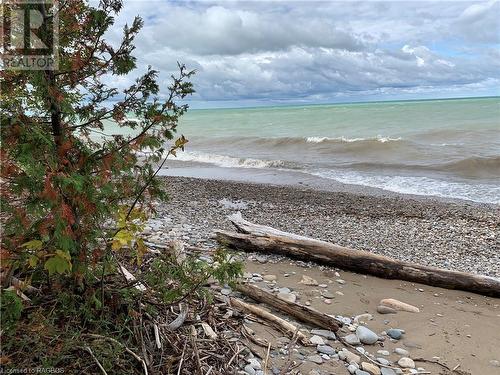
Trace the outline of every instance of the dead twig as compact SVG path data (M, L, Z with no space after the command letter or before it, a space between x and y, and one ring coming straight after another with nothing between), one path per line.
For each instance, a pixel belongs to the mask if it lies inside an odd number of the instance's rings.
M108 375L106 371L94 354L89 346L85 346L84 349L88 351L91 356L101 371L104 375Z
M127 346L113 338L96 334L86 334L84 335L95 339L106 340L110 341L122 347L123 348L137 360L142 364L144 372L145 375L148 375L148 371L146 363L142 358L133 351L127 347Z

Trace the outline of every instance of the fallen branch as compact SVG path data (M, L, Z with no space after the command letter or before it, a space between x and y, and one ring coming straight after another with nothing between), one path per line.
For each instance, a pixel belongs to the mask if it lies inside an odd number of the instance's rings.
M289 337L293 337L296 332L298 338L303 345L311 345L309 340L302 332L298 331L297 327L291 323L261 308L257 306L243 302L243 301L233 297L230 297L230 302L231 306L237 309L242 310L255 315L271 324L272 325L289 336Z
M240 214L229 217L239 232L223 231L216 231L217 240L223 245L245 251L253 252L276 253L305 260L309 260L334 266L344 269L369 274L383 278L405 280L450 289L457 289L500 298L500 279L492 277L442 269L400 261L384 256L364 251L347 248L322 241L285 232L266 226L251 223L243 219Z
M84 346L85 350L87 350L99 368L104 375L108 375L106 371L99 361L98 360L94 354L89 346Z
M185 321L187 317L188 311L188 306L185 304L180 303L182 304L179 304L180 308L180 312L178 316L170 323L166 325L168 328L173 331L181 327L182 325ZM165 325L161 325L164 326L166 326Z
M148 375L148 371L146 363L142 358L126 346L120 342L113 338L96 334L86 334L84 335L95 339L106 340L110 341L122 347L123 348L137 360L142 364L144 372L145 375Z
M336 332L342 324L340 321L330 316L307 306L292 302L283 300L277 297L271 293L251 284L237 284L236 289L237 290L247 296L259 302L264 303L293 317L303 322L329 330Z

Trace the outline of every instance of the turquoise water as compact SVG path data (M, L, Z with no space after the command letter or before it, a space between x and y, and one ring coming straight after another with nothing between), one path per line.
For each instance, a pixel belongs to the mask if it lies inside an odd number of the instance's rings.
M248 168L298 171L330 180L375 187L397 192L467 199L482 202L500 203L500 97L490 98L367 103L234 109L191 110L182 119L178 130L190 140L185 152L177 156L180 160L230 168Z

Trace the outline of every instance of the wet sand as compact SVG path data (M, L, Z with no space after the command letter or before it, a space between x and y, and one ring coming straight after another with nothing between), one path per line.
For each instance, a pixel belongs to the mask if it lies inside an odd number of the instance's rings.
M500 360L500 300L465 292L437 288L419 284L389 280L347 272L340 271L340 277L347 282L343 285L337 284L333 269L326 267L311 266L302 267L291 261L268 262L263 264L249 259L246 263L246 272L277 275L276 287L289 287L298 297L297 302L302 303L309 301L314 308L328 314L352 317L365 313L373 314L374 319L366 323L377 334L392 327L406 330L401 341L394 343L387 340L382 345L365 345L364 348L373 354L382 349L388 350L391 354L387 359L395 362L401 357L392 352L394 348L400 347L409 351L411 358L423 358L431 360L435 357L439 357L439 361L452 368L460 364L460 370L480 375L500 374L500 369L492 366L489 361ZM376 308L380 300L386 298L394 298L419 307L420 313L399 312L395 314L377 314ZM316 368L326 373L347 374L344 364L329 360L320 366L306 361L300 371L306 374L309 369ZM299 284L303 274L309 276L321 284L327 284L327 288ZM417 366L422 367L434 374L440 374L443 368L435 364L416 362ZM330 305L325 304L320 292L326 290L335 295ZM272 332L270 328L257 327L256 323L251 327L259 333ZM331 347L343 348L340 344L331 341ZM264 281L255 284L264 288L268 287ZM283 336L275 331L268 338ZM343 292L342 296L334 292ZM284 361L280 358L278 364Z

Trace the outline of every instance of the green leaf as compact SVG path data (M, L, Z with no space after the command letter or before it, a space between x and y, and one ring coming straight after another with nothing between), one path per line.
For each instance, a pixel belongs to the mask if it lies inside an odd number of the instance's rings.
M23 247L25 247L31 250L39 250L41 249L43 245L42 241L38 240L32 240L20 245Z
M66 272L70 272L72 268L71 257L67 252L61 250L57 250L55 256L48 259L45 263L44 267L49 273L49 275L53 275L55 273L63 274Z

